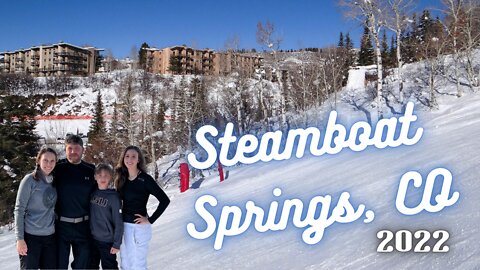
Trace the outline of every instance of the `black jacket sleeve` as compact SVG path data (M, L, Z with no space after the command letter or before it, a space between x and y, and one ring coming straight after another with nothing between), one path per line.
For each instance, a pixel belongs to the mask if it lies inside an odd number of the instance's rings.
M156 197L159 202L157 208L154 212L148 219L151 224L153 224L163 213L166 209L170 202L169 198L168 197L165 193L158 185L153 178L146 178L148 179L145 184L147 189L150 194Z

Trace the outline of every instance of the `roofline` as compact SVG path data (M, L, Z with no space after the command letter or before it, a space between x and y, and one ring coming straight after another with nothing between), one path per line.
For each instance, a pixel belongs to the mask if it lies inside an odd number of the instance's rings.
M0 52L0 54L11 54L19 52L23 52L34 49L47 48L55 47L56 46L65 45L79 49L84 50L92 49L93 48L96 50L100 51L104 51L105 49L98 48L90 46L86 47L81 47L74 45L70 43L64 42L58 42L60 43L56 43L48 45L43 45L33 46L29 48L25 49L16 50L11 52Z

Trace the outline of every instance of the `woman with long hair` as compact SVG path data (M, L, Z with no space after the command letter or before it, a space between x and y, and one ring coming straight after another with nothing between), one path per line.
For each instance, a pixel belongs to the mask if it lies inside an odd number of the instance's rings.
M57 159L57 152L51 148L43 147L38 153L36 159L36 169L31 173L26 175L20 183L16 199L14 212L15 220L15 228L17 243L17 250L20 257L20 269L56 269L56 240L54 235L55 231L55 216L54 209L57 197L56 189L52 186L53 179L52 172L56 165Z
M168 197L151 176L146 173L145 165L145 159L141 149L135 146L127 146L119 159L116 169L115 185L120 194L123 203L122 210L124 225L124 238L120 250L121 263L122 269L147 269L148 244L152 236L152 232L151 225L161 216L168 206L170 201ZM150 195L156 197L159 202L158 206L151 216L148 215L146 206Z

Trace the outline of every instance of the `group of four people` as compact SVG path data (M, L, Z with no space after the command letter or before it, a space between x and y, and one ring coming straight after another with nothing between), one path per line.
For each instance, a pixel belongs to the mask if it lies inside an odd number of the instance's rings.
M120 251L122 269L147 269L148 244L152 236L151 226L166 209L170 201L168 197L151 176L146 173L144 156L137 146L129 146L122 152L115 170L108 164L99 164L95 166L82 160L84 150L82 138L73 134L65 139L66 159L57 161L57 153L52 148L44 147L37 153L35 170L24 177L20 184L15 205L15 224L17 243L21 269L67 269L71 250L73 254L72 269L98 269L101 261L102 269L118 269L116 254ZM160 201L153 214L148 216L146 206L150 195L154 196ZM110 189L114 180L116 190Z

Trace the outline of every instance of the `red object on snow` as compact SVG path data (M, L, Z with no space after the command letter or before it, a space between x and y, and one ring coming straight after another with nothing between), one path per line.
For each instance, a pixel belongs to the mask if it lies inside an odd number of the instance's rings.
M224 181L224 177L223 168L222 163L221 165L220 161L218 161L218 169L220 177L220 182Z
M188 164L186 163L181 163L180 166L180 192L184 192L189 189L189 171Z

